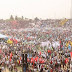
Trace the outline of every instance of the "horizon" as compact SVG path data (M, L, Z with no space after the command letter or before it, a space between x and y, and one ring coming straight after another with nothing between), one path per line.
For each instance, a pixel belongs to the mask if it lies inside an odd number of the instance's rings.
M28 18L23 16L24 21L26 19L30 19L35 20L33 19L38 18L40 20L44 20L51 19L55 20L53 19L58 20L56 19L60 20L59 19L61 20L62 19L72 19L72 18L63 18L65 17L61 18L43 18L45 19L37 17L33 18ZM6 18L4 19L0 18L0 20L7 20L11 18L9 17L10 18ZM21 16L17 16L18 18L22 18L22 16L20 17ZM12 15L14 19L15 21L15 16ZM11 15L10 14L10 16L11 16Z

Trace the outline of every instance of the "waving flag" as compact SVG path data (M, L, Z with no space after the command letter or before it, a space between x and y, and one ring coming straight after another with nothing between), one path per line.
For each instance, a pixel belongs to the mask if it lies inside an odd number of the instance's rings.
M72 52L70 52L71 60L72 62Z

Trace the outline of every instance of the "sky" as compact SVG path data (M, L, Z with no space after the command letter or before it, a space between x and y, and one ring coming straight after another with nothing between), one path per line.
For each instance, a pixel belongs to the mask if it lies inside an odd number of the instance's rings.
M0 19L6 19L10 17L10 15L13 15L15 18L16 15L20 17L23 16L25 17L23 18L27 17L25 18L31 18L32 19L36 17L44 19L47 19L52 18L53 20L53 18L57 19L64 18L70 18L70 15L71 11L70 13L71 9L71 0L0 0Z

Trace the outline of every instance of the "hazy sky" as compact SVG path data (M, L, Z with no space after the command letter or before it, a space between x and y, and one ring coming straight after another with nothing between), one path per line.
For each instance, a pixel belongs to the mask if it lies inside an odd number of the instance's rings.
M16 16L17 14L19 17L23 15L25 17L29 18L33 18L37 17L45 19L48 18L66 18L64 17L69 18L70 18L70 12L71 4L71 0L0 0L0 19L3 18L4 19L9 18L10 15Z

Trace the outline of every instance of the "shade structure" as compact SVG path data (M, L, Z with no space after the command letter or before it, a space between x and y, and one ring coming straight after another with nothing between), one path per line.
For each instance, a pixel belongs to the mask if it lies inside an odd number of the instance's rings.
M2 34L0 34L0 39L4 38L4 39L9 37Z
M13 44L13 41L9 39L7 41L8 44Z

